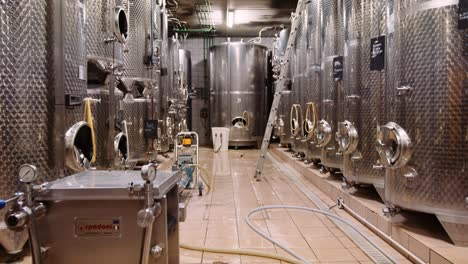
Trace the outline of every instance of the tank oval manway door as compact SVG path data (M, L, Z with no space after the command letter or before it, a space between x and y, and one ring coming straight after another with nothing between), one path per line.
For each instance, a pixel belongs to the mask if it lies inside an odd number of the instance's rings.
M338 143L340 153L341 152L344 154L350 154L356 150L359 142L359 138L357 130L353 124L349 121L343 121L345 122L340 122L337 133L336 134L336 140Z
M115 161L115 165L120 166L125 166L127 160L129 155L129 144L128 139L125 133L121 132L115 137L114 142Z
M127 15L125 11L122 6L117 6L115 9L115 13L114 24L115 22L114 29L114 34L117 39L120 43L126 43L129 33L128 31L129 27L128 19Z
M323 147L327 145L331 140L332 136L332 129L328 122L324 120L320 120L318 123L316 132L315 133L318 147Z
M93 157L93 152L92 131L88 123L84 121L80 121L74 125L66 132L65 137L65 162L67 167L75 171L82 171L86 169L90 168Z
M412 144L411 140L405 130L397 124L392 122L385 125L378 128L377 137L377 145L376 147L379 154L381 164L382 164L386 167L397 169L396 168L404 167L411 158L413 150L412 149Z

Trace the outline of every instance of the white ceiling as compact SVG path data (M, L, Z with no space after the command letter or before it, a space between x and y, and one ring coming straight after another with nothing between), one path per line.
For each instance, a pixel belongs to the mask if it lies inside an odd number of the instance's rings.
M260 29L266 26L278 26L282 24L286 26L290 25L290 13L296 10L297 0L211 0L212 15L212 19L216 27L216 35L221 36L244 37L257 35ZM188 23L191 29L202 28L195 13L195 4L205 3L205 0L178 0L179 7L174 14L177 18ZM226 27L226 14L228 10L234 10L234 25L231 29Z

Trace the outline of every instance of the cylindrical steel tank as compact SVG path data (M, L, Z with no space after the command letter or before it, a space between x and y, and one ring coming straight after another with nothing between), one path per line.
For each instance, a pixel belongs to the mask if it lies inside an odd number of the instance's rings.
M124 45L124 51L122 54L122 70L120 79L119 88L126 93L132 91L136 85L143 86L143 88L154 89L156 85L155 80L157 78L152 78L153 76L151 56L152 56L152 51L151 46L153 45L151 37L152 35L152 21L154 18L151 14L156 5L151 4L155 1L145 0L137 0L129 2L124 0L122 8L128 12L128 35Z
M180 74L184 84L187 88L187 92L191 93L192 87L192 68L191 53L189 50L185 49L179 49L179 62Z
M95 136L96 146L100 146L96 153L96 161L91 165L101 169L108 169L120 166L119 156L121 155L114 145L114 141L120 139L125 140L121 136L123 132L119 127L117 117L119 109L119 101L123 96L116 88L118 83L122 91L128 92L121 87L128 83L121 79L120 75L125 76L129 72L143 71L144 66L141 58L140 63L136 63L128 67L128 57L143 57L140 53L144 52L145 47L143 42L142 52L138 53L138 49L134 47L134 41L129 42L130 38L134 39L136 34L141 34L134 26L136 17L130 22L130 13L136 8L140 9L145 6L141 4L131 5L125 0L88 0L86 4L86 37L87 43L86 48L88 69L87 73L88 79L87 96L102 101L91 103L95 122ZM119 77L116 77L118 71Z
M0 195L5 198L10 197L19 189L17 178L19 167L26 163L37 166L39 181L50 181L70 173L70 164L74 169L76 164L72 151L71 159L67 159L67 154L77 146L75 139L81 139L82 132L90 128L86 123L79 123L83 117L82 99L86 93L86 55L84 29L84 7L79 0L70 0L66 1L56 0L48 2L19 0L2 2L0 6L0 41L2 77L0 79L0 111L1 115L0 130L0 178L1 182ZM0 223L0 242L7 252L14 254L20 252L28 236L23 232L13 234L6 229L5 223ZM89 148L90 137L81 142ZM2 209L0 218L2 222L7 209ZM84 153L88 158L90 153Z
M387 74L385 124L380 126L378 134L380 159L386 167L385 186L385 197L388 204L406 209L435 214L455 244L468 246L468 183L467 179L468 149L468 88L467 84L468 60L466 53L466 29L458 29L458 6L452 1L439 1L439 6L426 6L423 0L408 0L400 1L388 0L387 12L394 20L387 24Z
M212 127L225 127L230 128L230 133L229 146L248 146L257 145L259 140L263 137L266 124L266 55L267 47L260 45L251 43L239 42L228 42L210 47L209 63L210 67L211 111L210 119Z
M315 135L318 122L319 122L320 110L322 104L321 79L320 71L321 57L321 0L312 0L306 3L307 13L306 11L307 21L307 36L306 40L307 46L307 65L304 66L307 68L307 84L305 88L308 94L304 111L304 121L302 125L304 139L308 144L305 159L308 162L318 163L321 158L321 149L316 142Z
M338 122L342 120L343 104L342 92L343 82L334 78L334 68L338 70L342 67L342 63L339 59L343 54L344 43L343 40L343 24L341 8L342 0L334 1L322 0L322 44L321 48L322 52L321 78L322 94L322 104L320 114L320 119L317 129L316 140L318 145L322 148L321 163L325 168L334 171L342 168L342 155L338 153L338 145L335 139L335 134L338 126Z
M305 158L308 147L308 143L304 136L303 125L304 121L304 114L305 106L308 101L310 95L308 92L307 81L308 83L307 60L307 24L308 24L306 12L302 12L296 19L299 19L296 33L296 37L294 41L294 49L291 49L289 61L291 68L292 91L291 95L292 103L290 111L290 122L289 126L291 131L292 140L291 143L292 147L291 148L295 154L295 156L301 159Z
M179 91L180 103L182 104L178 114L176 129L179 132L184 132L188 131L188 124L190 123L191 111L190 105L191 103L189 95L192 91L192 72L191 51L184 49L179 49L178 57L179 61L178 68L179 66Z
M375 186L379 193L383 197L384 173L383 167L378 162L378 153L374 146L376 141L377 130L376 129L379 124L383 106L381 102L383 95L385 80L383 71L370 71L370 50L371 40L385 34L385 2L368 0L345 0L343 9L345 21L345 28L344 32L345 42L344 71L344 93L345 101L344 122L340 122L337 136L340 150L344 155L343 174L346 180L350 185L359 184L370 184Z
M129 92L121 102L121 109L123 114L123 118L126 123L124 124L128 137L129 152L128 155L128 163L131 167L141 161L147 161L156 158L156 154L151 147L151 140L147 140L144 136L144 124L145 120L149 119L149 111L150 99L142 97L140 98L134 98L132 94Z
M109 110L111 97L107 86L102 86L101 88L97 87L87 90L87 96L101 101L92 103L92 111L94 123L96 146L96 161L93 165L98 169L102 169L123 168L128 157L128 138L121 124L118 125L122 128L118 129L113 127L109 129L108 120L110 115ZM115 89L114 92L115 103L113 103L113 109L114 113L118 113L120 108L119 102L123 99L123 93L119 90ZM109 133L113 134L109 137Z

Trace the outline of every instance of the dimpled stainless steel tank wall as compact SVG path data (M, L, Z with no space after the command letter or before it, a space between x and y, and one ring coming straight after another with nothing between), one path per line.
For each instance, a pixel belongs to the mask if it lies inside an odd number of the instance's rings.
M306 3L307 27L307 35L306 39L307 47L307 54L308 58L307 63L307 77L308 82L306 88L309 95L305 105L304 121L302 127L304 138L308 143L305 160L307 162L319 163L321 158L321 148L317 144L315 136L320 114L320 109L322 104L321 81L320 67L321 61L321 0L313 0Z
M455 244L468 246L468 183L467 179L468 143L468 103L467 80L468 62L466 54L466 30L458 29L458 1L431 1L432 5L427 5L426 1L414 0L395 1L387 0L387 11L389 18L387 25L387 69L386 124L380 127L378 138L381 163L386 166L385 185L385 198L389 206L435 214Z
M83 117L82 100L86 93L86 55L84 29L84 5L82 1L76 0L58 1L4 1L0 3L0 22L2 34L0 43L2 76L0 80L0 110L2 117L0 123L0 157L2 161L0 172L2 197L9 197L19 188L16 178L20 164L29 163L37 167L40 181L49 181L71 173L71 169L79 169L85 159L91 159L89 126L84 122L80 122ZM5 224L0 224L0 242L8 253L18 253L26 241L26 236L22 232L14 234L6 230ZM4 208L1 212L3 221ZM83 160L79 160L82 155Z
M340 77L340 67L342 71L342 60L338 59L343 55L343 39L342 0L335 1L322 1L322 64L321 68L322 76L321 80L322 88L322 104L320 114L320 119L317 129L316 140L318 145L322 148L321 163L327 170L334 171L338 170L342 168L342 155L339 151L335 136L339 122L343 117L343 102L342 93L343 83Z
M292 103L290 111L290 127L292 139L291 140L291 148L294 152L294 156L300 159L304 158L308 149L303 129L305 104L308 100L309 96L307 83L308 79L307 64L307 19L306 12L301 12L296 19L300 20L299 21L297 29L296 38L294 41L294 46L289 63L290 63L292 87L292 91L291 95Z
M384 172L383 166L378 163L378 153L375 147L377 132L377 127L381 122L381 116L383 105L381 101L385 83L384 72L370 71L370 50L371 40L385 34L385 1L357 0L345 0L343 9L345 21L345 25L344 88L345 107L344 116L344 121L339 123L337 136L340 151L344 154L343 175L349 185L362 184L370 184L375 186L383 197Z

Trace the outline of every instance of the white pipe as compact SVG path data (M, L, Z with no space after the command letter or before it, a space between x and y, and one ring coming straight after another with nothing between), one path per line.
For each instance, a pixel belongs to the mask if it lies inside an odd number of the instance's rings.
M338 201L338 208L342 208L377 235L384 240L394 248L398 251L404 255L407 255L409 260L416 264L425 264L425 262L411 252L396 241L390 236L385 233L376 227L354 211L345 204L343 199L341 197Z

